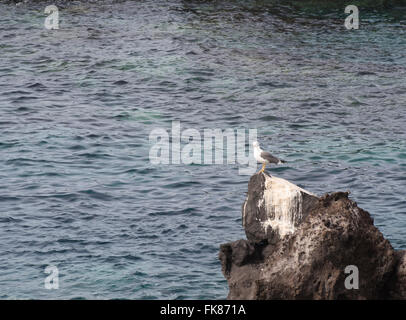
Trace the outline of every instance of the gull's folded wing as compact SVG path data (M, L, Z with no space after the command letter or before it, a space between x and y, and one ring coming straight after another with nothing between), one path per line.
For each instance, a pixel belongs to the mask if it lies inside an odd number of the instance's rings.
M271 154L268 152L262 152L260 155L262 158L266 160L270 163L272 163L277 164L282 162L282 163L286 162L275 157Z

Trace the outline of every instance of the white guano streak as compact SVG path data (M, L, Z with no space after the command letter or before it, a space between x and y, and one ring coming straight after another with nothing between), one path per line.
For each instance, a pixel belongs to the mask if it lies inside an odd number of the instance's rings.
M294 232L295 230L295 222L302 220L302 197L301 192L313 195L313 194L283 179L275 177L270 177L266 176L265 184L264 197L260 202L265 202L266 216L269 218L261 224L265 231L269 227L279 233L280 237L283 237Z

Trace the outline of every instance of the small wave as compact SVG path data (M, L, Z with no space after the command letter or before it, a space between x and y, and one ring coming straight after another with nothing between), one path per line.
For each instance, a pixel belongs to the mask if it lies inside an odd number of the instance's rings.
M88 195L91 199L92 198L105 201L110 201L114 198L113 197L105 193L98 192L91 189L89 189L87 190L79 191L79 193Z
M27 86L27 88L39 90L45 90L47 87L42 84L38 82Z
M120 80L116 81L112 84L122 86L122 85L126 85L129 83L127 81L123 80Z

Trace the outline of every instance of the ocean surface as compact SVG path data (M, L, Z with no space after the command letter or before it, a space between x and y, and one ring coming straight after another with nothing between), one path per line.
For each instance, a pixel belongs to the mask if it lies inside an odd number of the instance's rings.
M245 238L241 222L241 206L245 198L249 176L239 174L240 164L152 164L149 157L151 131L161 128L170 132L173 121L179 121L182 129L256 129L261 146L289 163L270 170L271 174L287 179L316 194L350 190L352 199L373 216L376 225L398 250L406 248L406 9L360 11L360 30L346 30L344 8L334 9L301 7L269 1L148 1L59 2L60 30L47 30L44 26L46 3L0 4L0 299L7 299L218 299L227 297L228 289L218 258L219 244ZM44 288L45 268L50 265L58 266L59 290L48 290Z

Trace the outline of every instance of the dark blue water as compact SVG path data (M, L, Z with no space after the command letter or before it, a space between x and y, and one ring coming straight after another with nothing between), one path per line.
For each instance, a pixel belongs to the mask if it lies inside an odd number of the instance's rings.
M243 238L241 211L249 177L238 174L239 164L207 165L152 165L149 159L149 133L160 126L170 131L172 121L180 121L182 128L256 129L262 146L288 161L288 165L272 169L273 173L318 194L349 189L353 200L372 214L378 227L397 249L406 248L406 18L404 9L361 13L361 29L348 31L344 28L344 9L329 11L308 10L257 1L151 1L60 3L60 30L44 29L44 4L0 5L0 298L76 298L185 299L224 298L228 291L217 256L219 244ZM59 290L44 289L45 269L50 264L59 268Z

